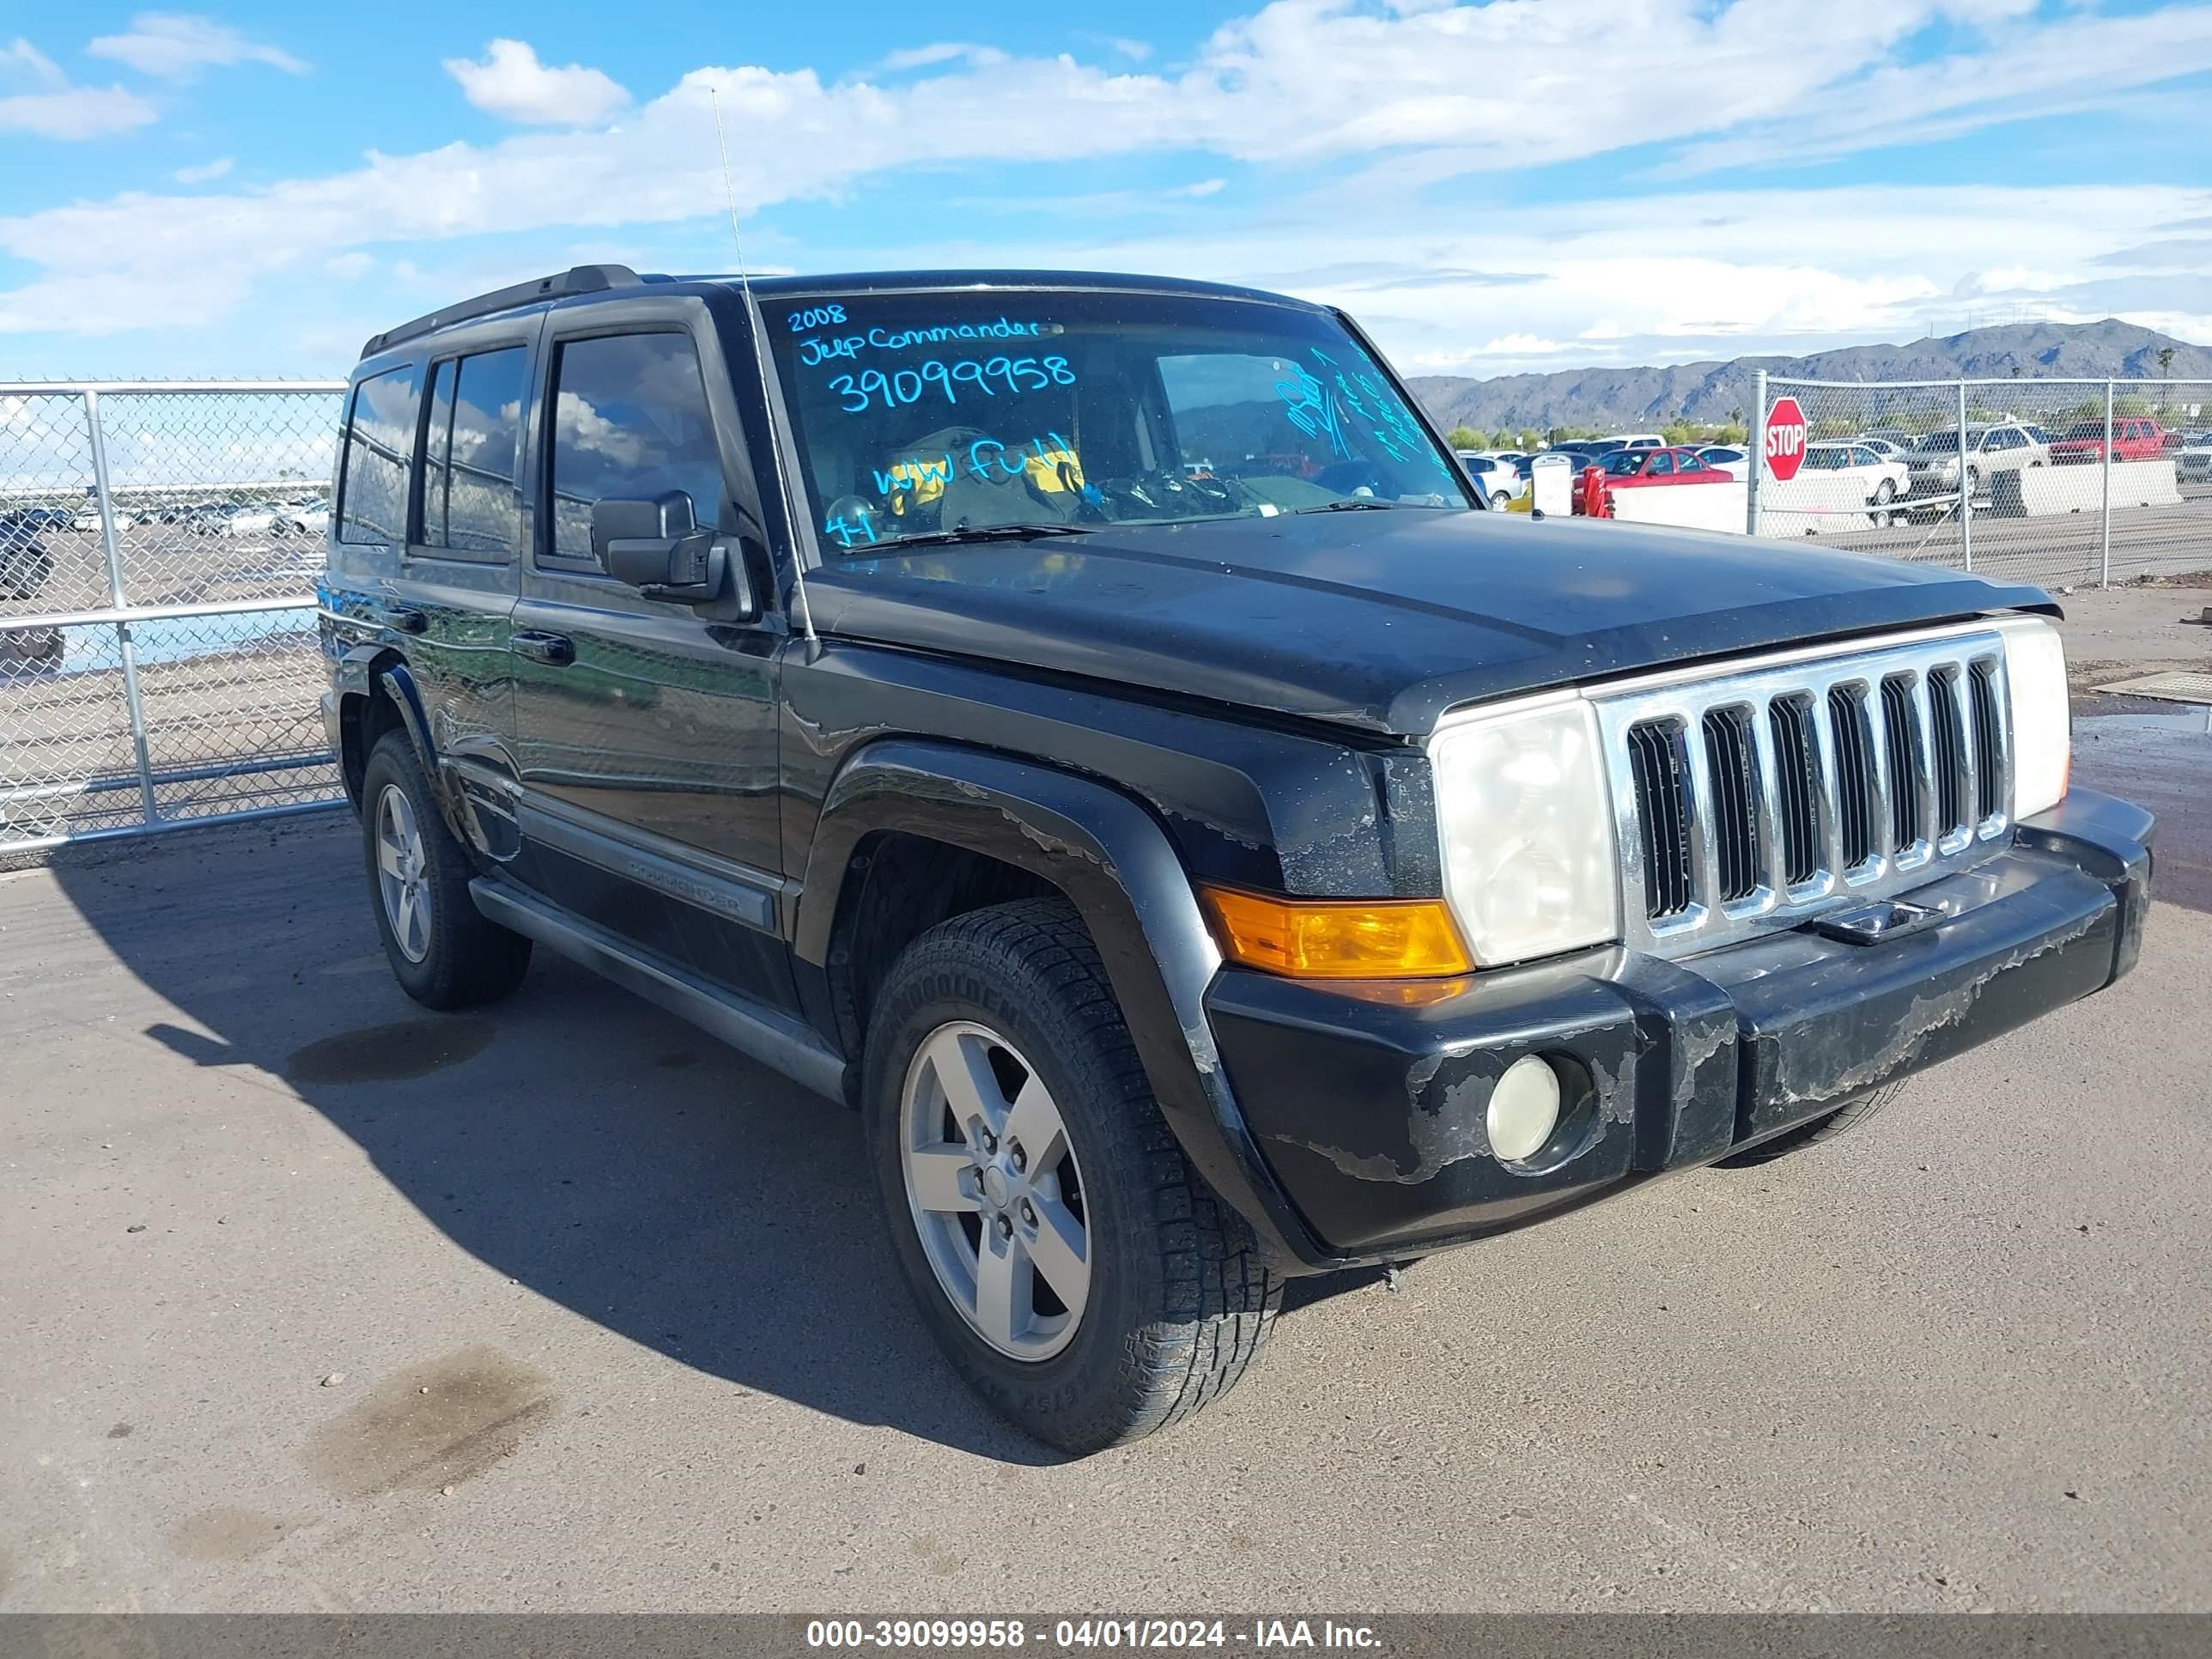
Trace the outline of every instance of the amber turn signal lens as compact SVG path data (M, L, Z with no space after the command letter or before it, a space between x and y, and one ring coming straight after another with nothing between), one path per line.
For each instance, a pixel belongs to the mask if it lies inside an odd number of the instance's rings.
M1347 979L1426 977L1468 973L1474 965L1442 899L1334 901L1278 897L1224 888L1200 887L1200 892L1225 956L1244 965L1291 976Z

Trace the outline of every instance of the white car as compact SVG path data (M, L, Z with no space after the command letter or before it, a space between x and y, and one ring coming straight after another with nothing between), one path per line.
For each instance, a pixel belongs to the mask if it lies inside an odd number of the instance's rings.
M101 528L101 515L95 507L76 513L70 521L71 530L80 533L97 533ZM137 521L131 514L116 508L112 514L115 528L119 532L131 529Z
M270 528L275 534L323 535L328 528L329 505L317 498L295 501L277 503L273 509Z
M230 513L220 523L217 533L226 536L237 536L270 533L275 524L277 511L272 505L264 505L242 507Z
M1504 509L1505 504L1528 487L1527 481L1520 477L1514 466L1479 451L1455 452L1474 479L1485 508L1494 511Z
M1905 460L1883 457L1869 445L1857 442L1814 442L1807 445L1798 476L1844 477L1856 480L1860 497L1873 509L1875 524L1887 523L1891 504L1908 492L1911 474Z
M1852 444L1870 449L1883 459L1904 463L1908 452L1906 447L1887 438L1862 435L1850 441Z
M1694 453L1708 467L1723 473L1732 479L1741 479L1744 476L1748 454L1745 449L1735 446L1714 445L1697 448Z
M2181 481L2191 483L2212 483L2212 431L2185 438L2183 445L2175 453L2178 477Z

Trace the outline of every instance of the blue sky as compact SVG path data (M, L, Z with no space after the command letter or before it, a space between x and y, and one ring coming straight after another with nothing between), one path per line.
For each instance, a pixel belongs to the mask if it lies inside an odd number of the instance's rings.
M796 6L657 0L645 6L216 0L204 11L0 0L0 376L343 374L367 333L456 297L586 259L690 271L732 265L708 90L721 97L750 258L762 270L987 264L1151 270L1281 288L1352 308L1408 372L1501 373L1808 349L2026 318L2118 316L2212 342L2212 4L2029 0L1297 0L1213 7L1137 0L1069 9L831 0Z

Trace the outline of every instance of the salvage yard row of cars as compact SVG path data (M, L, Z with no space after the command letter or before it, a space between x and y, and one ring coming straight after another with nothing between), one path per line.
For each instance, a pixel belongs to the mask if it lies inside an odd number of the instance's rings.
M322 496L310 495L250 503L232 500L165 502L153 507L116 506L112 513L116 529L122 532L143 526L168 526L202 536L321 534L327 528L329 504ZM56 507L20 508L0 514L8 523L30 533L64 532L85 535L99 533L102 518L96 503L76 507Z
M1960 432L1946 428L1917 436L1893 428L1807 444L1799 477L1856 481L1871 523L1879 527L1907 518L1955 511L1961 488ZM1668 446L1651 434L1561 442L1545 453L1567 454L1580 472L1595 466L1607 488L1678 487L1742 482L1747 478L1749 451L1739 446ZM1969 423L1965 429L1964 485L1978 508L1988 505L1991 479L2000 473L2036 467L2102 463L2108 441L2102 419L2077 423L2056 438L2036 422L2008 417ZM2151 418L2121 417L2114 422L2110 443L2114 463L2172 458L2180 483L2212 483L2212 432L2189 434L2166 429ZM1513 481L1505 498L1528 490L1531 458L1503 452L1460 452L1487 495L1491 477ZM1777 510L1787 511L1788 485L1769 485L1778 492Z

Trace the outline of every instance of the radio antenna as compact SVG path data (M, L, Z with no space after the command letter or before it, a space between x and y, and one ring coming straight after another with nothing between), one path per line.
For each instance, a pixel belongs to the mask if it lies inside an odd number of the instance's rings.
M784 498L787 525L792 538L795 607L804 635L811 643L816 639L805 587L803 562L789 505L798 483L791 468L787 465L770 389L770 370L764 346L765 323L752 291L743 244L717 88L708 88L714 123L720 165L742 295L744 301L757 368L763 391L771 454L776 468L779 491Z

